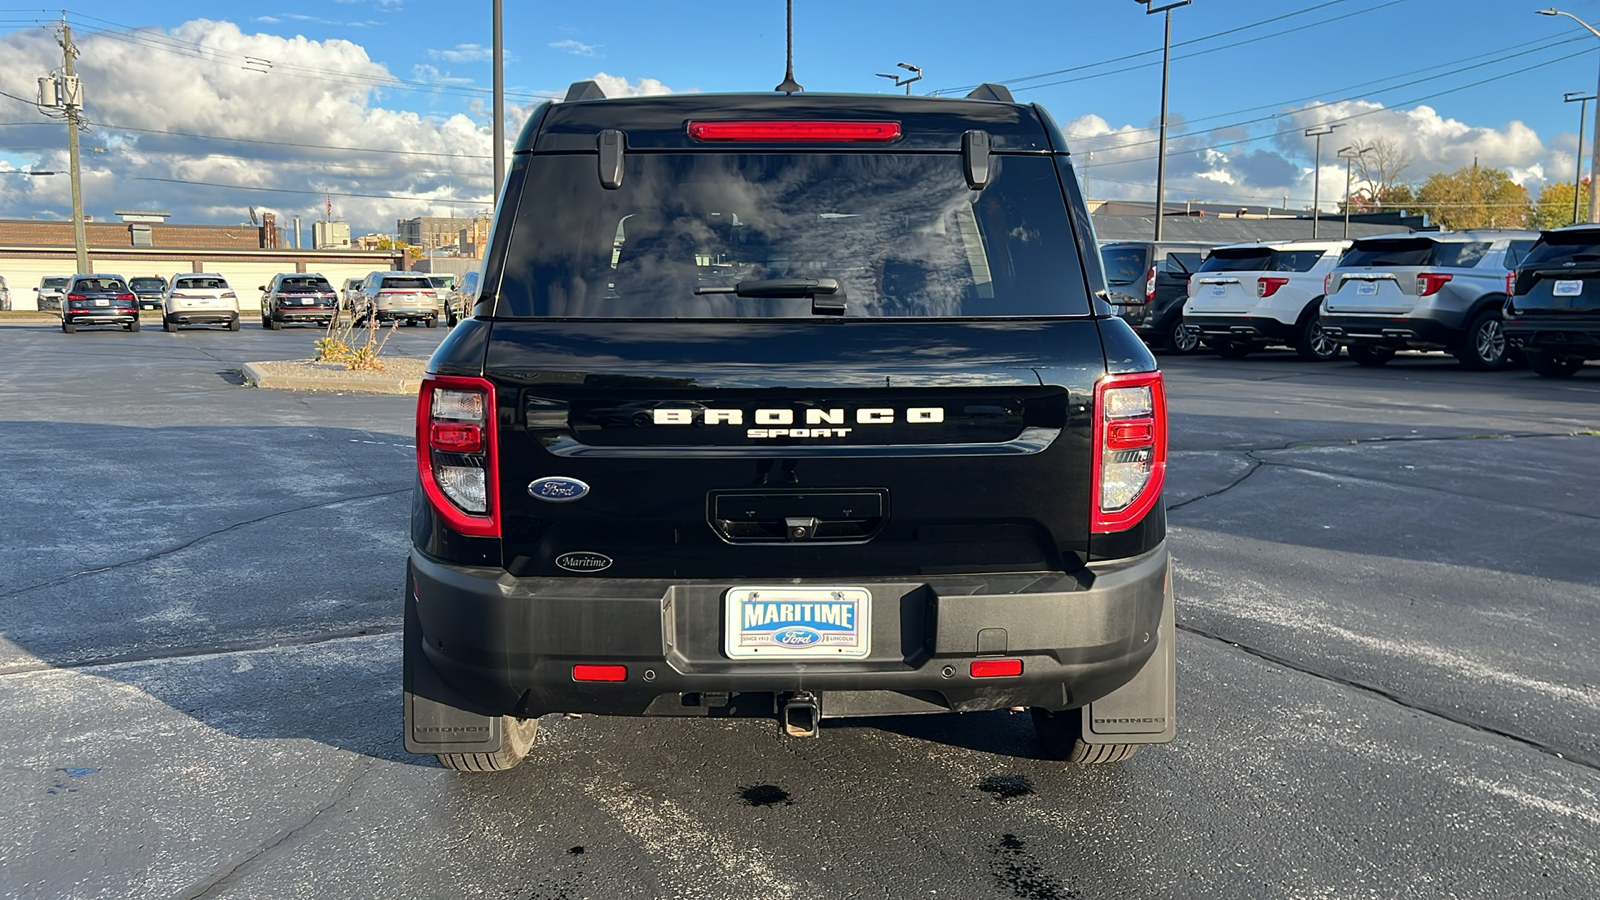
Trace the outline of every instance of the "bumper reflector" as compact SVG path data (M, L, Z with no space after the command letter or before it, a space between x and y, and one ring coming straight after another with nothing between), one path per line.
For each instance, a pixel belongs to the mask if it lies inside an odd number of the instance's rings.
M970 674L972 678L1009 677L1021 676L1023 669L1023 665L1021 659L997 659L995 660L975 660L970 665Z
M618 682L625 681L627 677L626 667L621 665L579 665L573 667L573 681L588 682Z

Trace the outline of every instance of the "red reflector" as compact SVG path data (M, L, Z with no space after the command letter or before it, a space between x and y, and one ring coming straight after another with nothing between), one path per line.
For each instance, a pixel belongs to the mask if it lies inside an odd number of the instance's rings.
M1107 424L1106 442L1108 448L1114 450L1139 448L1152 445L1154 441L1154 422L1150 418L1124 421L1114 421Z
M431 422L429 443L434 449L450 452L471 453L481 451L483 447L482 430L480 425L472 423Z
M802 121L722 121L702 122L690 121L688 125L688 133L694 140L702 141L788 142L795 141L832 142L893 141L902 135L900 122Z
M1013 677L1022 674L1023 666L1021 659L1000 659L998 660L981 660L973 661L970 665L970 675L975 678L998 677Z
M573 677L574 681L593 682L618 682L625 681L627 677L627 671L625 666L617 665L574 665L573 670Z

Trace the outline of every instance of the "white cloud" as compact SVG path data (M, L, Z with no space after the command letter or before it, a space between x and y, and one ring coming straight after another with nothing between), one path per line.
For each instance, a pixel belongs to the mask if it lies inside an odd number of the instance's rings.
M597 72L591 79L599 85L608 97L625 97L659 95L674 93L673 89L652 78L642 78L636 83L630 83L626 77L609 75L603 72Z
M591 57L596 55L596 51L601 45L584 44L576 40L569 39L557 42L552 42L548 46L552 48L566 50L573 55Z
M445 50L429 49L427 54L432 58L454 63L476 62L490 60L492 56L492 49L473 43L458 44L455 48Z

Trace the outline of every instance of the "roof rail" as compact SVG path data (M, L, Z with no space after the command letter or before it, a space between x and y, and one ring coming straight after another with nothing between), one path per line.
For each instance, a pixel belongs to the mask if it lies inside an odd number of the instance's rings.
M607 99L606 94L597 82L590 80L571 83L563 102Z
M1002 84L983 83L966 95L966 99L993 101L1011 103L1016 102L1010 90Z

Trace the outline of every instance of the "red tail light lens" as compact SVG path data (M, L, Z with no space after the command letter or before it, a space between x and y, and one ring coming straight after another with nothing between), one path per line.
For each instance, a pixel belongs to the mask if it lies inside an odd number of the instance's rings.
M1324 295L1328 294L1331 290L1333 275L1331 272L1326 274L1324 278L1323 291Z
M1429 296L1437 292L1452 279L1452 275L1444 273L1421 273L1417 275L1416 288L1418 296Z
M1154 506L1162 494L1167 463L1167 421L1162 374L1155 372L1105 376L1095 387L1092 531L1100 534L1124 530L1139 522Z
M88 299L86 295L76 294L68 294L67 297L68 301L79 302L85 301Z
M123 302L133 302L137 299L133 293L117 294L116 297L117 300Z
M1514 270L1507 273L1505 281L1505 292L1509 298L1513 293L1516 276L1516 272Z
M999 659L997 660L976 660L971 663L969 669L971 677L976 678L1003 677L1012 677L1021 676L1023 669L1022 659Z
M465 535L499 537L500 525L497 498L498 488L495 452L497 436L493 384L481 378L431 375L425 378L419 394L417 412L417 458L420 483L431 505L449 527Z
M1151 267L1147 273L1145 289L1145 300L1146 304L1154 302L1157 273L1156 267Z
M626 680L627 676L626 667L621 665L588 665L580 664L573 667L573 681L588 682L621 682Z
M692 121L688 123L688 135L696 141L752 142L886 142L898 139L902 133L900 123L891 121L867 122L828 121Z
M1281 288L1288 283L1289 279L1285 277L1268 276L1258 279L1257 290L1258 298L1267 298L1272 296Z

